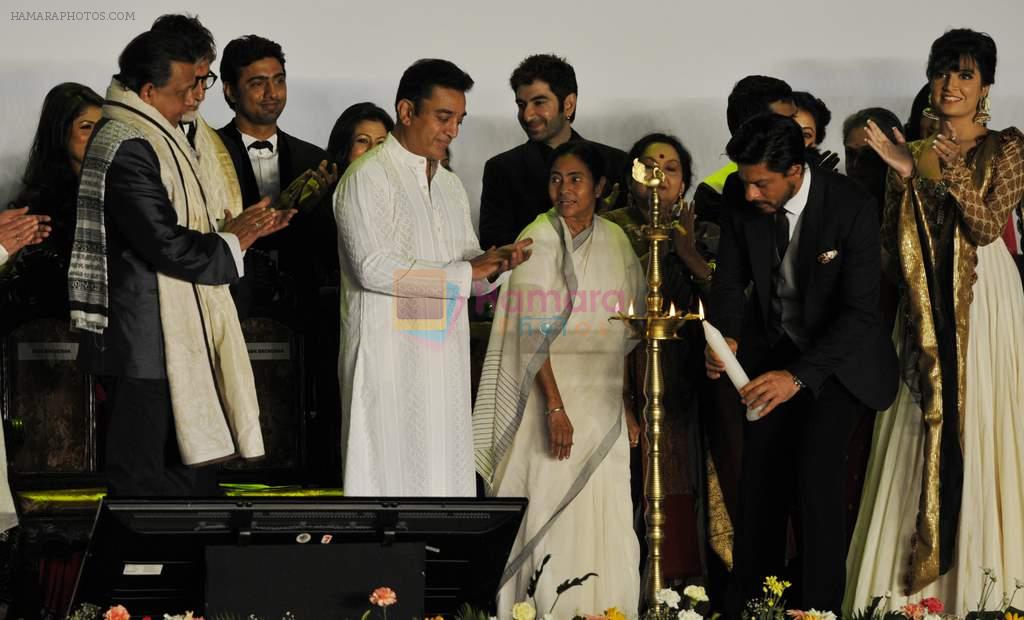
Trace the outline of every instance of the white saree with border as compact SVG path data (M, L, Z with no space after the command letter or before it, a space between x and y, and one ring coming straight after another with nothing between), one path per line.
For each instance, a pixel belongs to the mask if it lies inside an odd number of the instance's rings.
M639 544L632 525L633 511L630 495L629 449L622 398L625 356L635 344L621 322L607 319L632 301L642 310L646 286L642 269L623 231L616 225L595 216L592 228L572 238L564 221L553 210L539 216L519 237L534 240L532 258L514 270L499 298L474 413L474 440L477 466L492 496L527 497L530 502L503 576L498 605L498 618L508 618L513 604L525 599L530 578L545 556L552 555L537 586L538 617L551 610L555 618L570 617L576 614L598 614L613 606L635 617L639 598ZM548 356L574 433L571 457L563 461L550 457L544 397L533 379ZM560 582L592 572L599 574L558 596L555 591Z

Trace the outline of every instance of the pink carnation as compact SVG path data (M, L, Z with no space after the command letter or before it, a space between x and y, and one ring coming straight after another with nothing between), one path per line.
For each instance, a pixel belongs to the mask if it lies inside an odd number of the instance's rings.
M397 595L392 589L385 587L379 587L372 592L369 598L369 602L380 607L387 607L396 603L397 601Z
M796 620L802 620L806 615L805 611L795 609L791 609L786 611L786 615Z
M927 610L923 605L910 603L911 604L904 605L900 610L904 616L913 620L922 620Z
M944 604L938 598L930 597L922 600L920 604L927 609L928 614L941 614L944 610Z
M130 615L127 609L121 605L110 607L104 615L104 620L130 620Z

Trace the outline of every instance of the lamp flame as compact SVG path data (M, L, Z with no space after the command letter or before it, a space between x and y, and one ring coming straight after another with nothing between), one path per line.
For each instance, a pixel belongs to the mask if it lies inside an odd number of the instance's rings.
M614 313L616 314L620 314L621 312L621 308L620 304L617 300L614 309Z
M634 315L635 310L634 309L634 304L632 300L631 300L629 305L627 314L630 316Z
M676 309L674 305L674 301L670 304L669 315L671 317L676 315Z
M702 321L705 319L705 315L702 300L699 299L698 312L699 319Z

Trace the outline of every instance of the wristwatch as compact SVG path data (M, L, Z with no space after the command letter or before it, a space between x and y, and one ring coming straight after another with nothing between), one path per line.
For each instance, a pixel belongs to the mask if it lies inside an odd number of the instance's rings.
M793 378L793 383L797 386L798 390L803 389L807 387L805 383L798 377L794 374L791 373Z

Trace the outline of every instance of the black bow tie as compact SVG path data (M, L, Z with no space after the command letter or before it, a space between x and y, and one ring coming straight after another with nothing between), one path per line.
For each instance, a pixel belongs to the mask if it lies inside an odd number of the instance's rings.
M269 150L273 153L274 146L271 142L264 140L260 140L252 143L248 146L249 151L250 150L254 149L258 150L265 149Z

